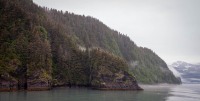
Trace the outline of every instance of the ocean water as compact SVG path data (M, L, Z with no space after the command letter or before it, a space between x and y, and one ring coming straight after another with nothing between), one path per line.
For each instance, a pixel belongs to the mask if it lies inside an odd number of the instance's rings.
M144 91L109 91L93 90L86 88L69 88L65 87L59 88L54 88L53 90L47 91L32 91L26 92L28 91L8 92L0 92L0 101L200 101L200 84L184 84L182 85L141 85L144 89Z

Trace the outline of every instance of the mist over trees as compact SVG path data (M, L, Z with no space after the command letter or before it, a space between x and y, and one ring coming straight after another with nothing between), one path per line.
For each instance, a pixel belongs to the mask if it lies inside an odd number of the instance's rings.
M82 85L86 86L100 82L100 75L104 75L105 77L111 73L115 73L123 71L123 73L127 73L137 80L142 83L180 83L169 70L165 62L151 50L146 48L138 47L129 37L109 28L97 19L87 16L77 15L72 13L60 11L39 6L34 4L32 0L0 0L0 76L0 80L5 81L11 81L15 84L18 84L18 88L27 88L31 89L38 86L65 85ZM138 62L135 66L130 65L131 62ZM106 82L104 78L101 82ZM83 51L80 47L85 48ZM101 74L105 72L108 74Z

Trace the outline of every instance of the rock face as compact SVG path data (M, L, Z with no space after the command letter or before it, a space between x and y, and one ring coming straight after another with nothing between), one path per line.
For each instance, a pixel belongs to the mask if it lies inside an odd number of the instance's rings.
M38 90L39 91L43 90L47 90L51 89L51 84L49 82L39 81L36 81L32 82L27 82L27 86L28 86L27 90L32 91L33 90L34 91Z
M18 83L14 81L7 81L1 80L0 85L0 91L15 91L19 89L17 87Z
M51 89L51 81L40 79L36 78L38 79L34 78L31 78L33 79L28 78L27 83L27 90L32 91L36 91L47 90Z
M127 72L128 67L125 61L123 61L123 59L111 55L106 52L99 50L93 50L91 53L91 57L92 63L91 64L92 68L91 72L92 78L91 84L92 88L96 89L113 90L142 90L138 85L136 80L134 76ZM98 57L98 59L96 58L94 57Z
M105 74L98 73L96 76L96 80L95 78L92 82L92 86L94 89L107 90L142 90L142 88L138 86L137 82L134 78L134 77L129 74L125 72L120 71L120 72L117 73Z
M18 90L18 82L14 79L10 77L8 76L10 75L2 75L2 77L0 77L0 91L14 91Z

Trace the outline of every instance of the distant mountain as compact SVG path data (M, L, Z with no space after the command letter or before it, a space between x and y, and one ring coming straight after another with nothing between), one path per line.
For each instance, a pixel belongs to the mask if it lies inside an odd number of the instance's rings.
M182 79L182 82L185 83L200 83L200 64L193 64L181 61L178 61L173 63L169 66L173 67L176 71L178 71Z

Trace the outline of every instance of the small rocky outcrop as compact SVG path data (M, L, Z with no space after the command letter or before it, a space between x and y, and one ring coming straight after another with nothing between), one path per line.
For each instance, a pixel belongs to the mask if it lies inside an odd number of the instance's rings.
M114 90L142 90L142 88L138 86L137 82L134 76L128 72L128 66L126 62L121 58L113 55L105 51L97 49L98 50L95 50L91 51L91 56L90 58L92 59L91 66L92 67L91 72L91 84L92 88L97 89ZM99 58L96 58L97 57Z
M18 90L17 85L19 84L15 81L11 81L1 80L0 83L0 91L14 91Z
M51 84L49 82L41 81L37 81L33 82L27 82L27 86L28 86L27 90L32 91L36 91L39 90L37 91L47 90L51 89Z
M9 74L3 74L5 75L1 75L0 78L0 91L16 91L18 88L18 84L17 80L16 80L8 75Z
M51 89L52 84L50 83L52 82L51 77L50 75L46 73L46 71L35 70L34 72L28 73L27 84L27 90L31 91L35 91L39 90L39 91L43 90L47 90Z
M43 79L28 78L28 80L25 80L26 78L19 79L18 77L18 81L16 78L14 78L8 74L4 73L6 74L0 76L0 92L5 91L12 91L23 90L36 91L47 90L51 89L51 82L47 80Z
M103 73L98 72L97 75L94 76L95 79L92 82L92 88L96 89L105 90L142 90L142 88L138 86L136 79L135 81L135 77L134 77L128 73L124 71L121 71L119 72L106 74L105 72Z

